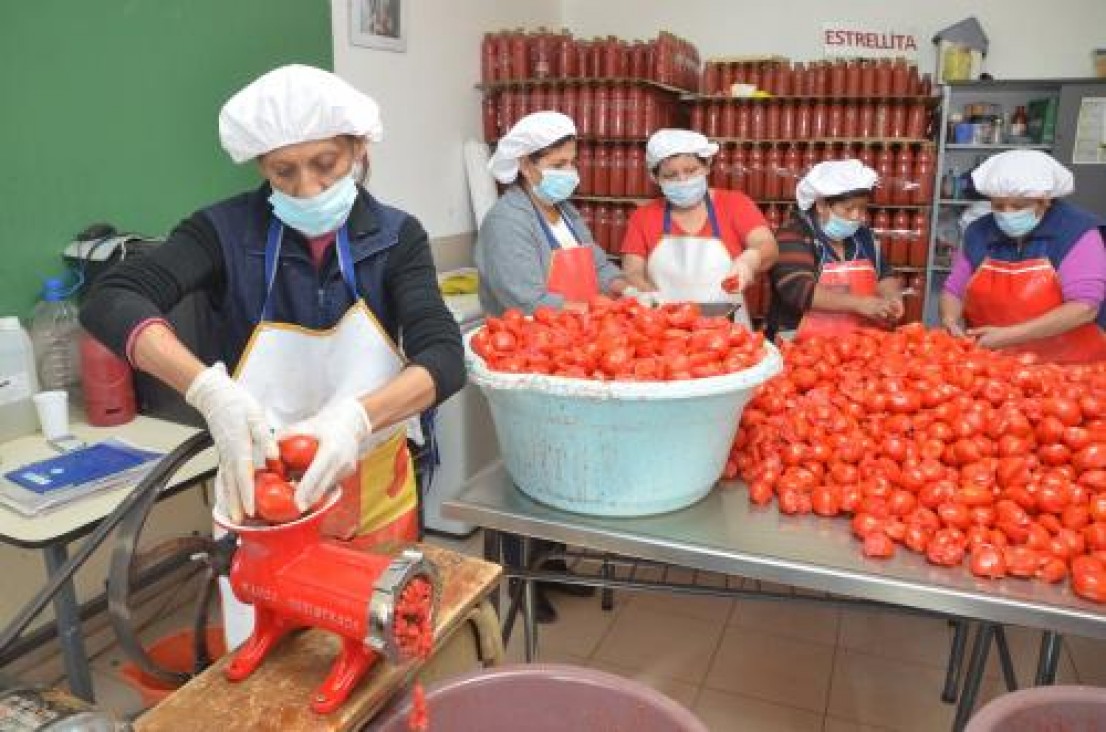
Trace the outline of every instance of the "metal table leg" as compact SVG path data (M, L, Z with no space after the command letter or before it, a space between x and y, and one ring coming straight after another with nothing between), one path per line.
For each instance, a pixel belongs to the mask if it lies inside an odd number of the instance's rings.
M960 684L967 639L970 628L969 621L965 619L958 619L949 621L954 627L954 635L949 657L947 668L945 685L940 699L946 703L951 704L955 702Z
M1045 631L1042 636L1038 665L1035 681L1035 686L1054 685L1062 646L1062 636L1054 631Z
M601 591L601 608L605 611L612 611L614 604L614 596L612 587L604 586ZM605 558L601 569L601 573L604 579L609 579L614 577L614 568Z
M502 564L502 538L500 532L486 528L484 530L484 560L497 564ZM500 587L490 594L489 600L498 617L500 616L500 596L503 583L501 583Z
M953 726L953 732L962 732L966 725L976 705L979 690L982 680L996 626L992 623L982 622L978 626L973 644L970 660L957 708Z
M533 662L536 656L537 640L537 626L535 618L535 584L533 580L527 579L520 579L523 583L523 614L525 657L527 663ZM530 569L531 543L531 538L523 536L521 540L521 567Z
M995 640L1002 672L1007 691L1012 692L1018 690L1018 685L1014 668L1005 633L1004 626L998 625L995 629Z
M95 702L89 662L85 650L75 589L71 581L64 584L53 599L57 628L69 690L76 696L90 702ZM67 553L65 544L50 544L44 548L44 557L48 575L52 577L67 560Z

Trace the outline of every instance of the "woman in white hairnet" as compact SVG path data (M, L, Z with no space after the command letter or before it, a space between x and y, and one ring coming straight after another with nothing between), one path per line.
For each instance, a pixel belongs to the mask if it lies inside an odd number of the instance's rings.
M1051 156L1039 151L1013 150L990 157L972 173L975 189L990 199L992 212L969 225L940 299L941 321L952 334L974 336L983 347L1031 352L1048 362L1082 363L1106 360L1106 307L1106 249L1103 238L1106 224L1100 217L1060 199L1073 191L1073 175Z
M651 136L646 145L646 166L660 187L664 196L639 208L631 216L622 246L623 266L631 285L648 292L655 291L661 300L709 302L741 301L741 294L759 273L767 270L775 261L777 254L776 241L762 213L748 196L738 191L708 190L707 175L718 146L699 133L682 129L661 129ZM729 277L736 278L736 288L723 288L723 281ZM740 309L736 315L748 324L748 313Z
M772 299L767 319L766 334L769 338L798 329L796 339L840 335L865 326L888 326L898 321L904 313L899 280L882 257L872 230L864 223L868 204L878 179L877 173L856 159L827 161L817 164L801 179L796 190L797 210L791 219L779 232L779 260L770 273Z
M285 66L265 74L228 99L218 118L221 144L234 162L255 161L263 180L259 187L199 210L177 226L164 244L142 258L130 258L98 279L81 312L86 329L136 366L178 390L205 418L219 454L215 510L236 523L254 513L254 470L262 457L276 453L273 432L316 436L319 450L296 490L297 505L305 511L341 481L344 489L332 531L368 544L387 539L414 540L417 532L416 491L406 444L408 420L457 391L465 379L459 329L440 298L426 232L413 216L381 203L362 186L370 165L369 143L381 140L382 128L377 103L330 72L305 66ZM213 305L222 360L212 365L202 363L177 337L165 316L186 294L202 291Z
M487 168L498 181L509 186L481 221L474 257L479 274L479 297L484 311L495 316L513 307L529 314L540 306L583 309L590 298L598 294L625 295L628 283L595 241L576 208L568 200L580 181L576 167L576 128L572 119L558 112L540 111L521 118L499 142Z

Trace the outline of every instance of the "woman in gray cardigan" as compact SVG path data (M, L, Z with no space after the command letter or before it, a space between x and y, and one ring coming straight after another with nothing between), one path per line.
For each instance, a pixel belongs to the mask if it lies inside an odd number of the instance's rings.
M572 119L558 112L544 111L525 116L499 142L488 168L499 182L510 185L481 222L474 256L479 275L479 298L485 313L498 316L511 307L530 314L539 306L584 310L589 299L598 293L633 296L637 293L597 245L576 208L567 202L580 180L574 165L576 156L576 129ZM536 594L536 616L539 622L554 622L558 614L543 590L554 589L572 594L591 594L593 588L540 583ZM504 562L517 566L522 556L517 538L503 544ZM563 550L563 545L539 541L533 543L536 555ZM544 563L545 569L568 571L562 559Z
M616 296L637 294L618 269L598 246L576 208L568 201L580 179L575 168L576 129L572 119L558 112L544 111L525 116L501 139L489 164L490 172L502 183L511 185L487 213L480 227L474 258L479 272L481 304L485 312L496 316L513 307L530 314L539 306L582 309L591 296L601 293Z

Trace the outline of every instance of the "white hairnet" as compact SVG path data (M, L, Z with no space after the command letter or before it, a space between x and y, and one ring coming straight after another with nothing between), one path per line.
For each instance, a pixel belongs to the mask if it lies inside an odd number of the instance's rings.
M496 149L488 164L488 169L498 181L505 184L513 182L517 177L519 168L518 163L519 158L534 153L567 136L576 134L576 126L571 118L559 112L549 111L531 113L519 120L497 144Z
M879 180L877 172L856 159L826 161L813 166L807 174L801 179L796 188L796 198L799 208L803 210L809 210L818 198L831 197L858 190L871 190Z
M672 156L682 154L689 154L708 159L714 156L719 150L719 144L710 142L704 135L697 132L683 129L668 128L659 130L649 138L646 148L646 167L651 171L664 160Z
M381 141L383 133L378 104L370 98L333 73L305 65L290 65L275 69L263 75L232 96L223 107L219 116L219 130L222 146L237 164L287 145L326 139L344 134L365 138L372 142Z
M1012 150L994 155L986 160L972 172L972 179L975 189L981 194L988 197L1012 197L1053 198L1069 195L1074 189L1072 173L1051 156L1043 152L1035 150Z

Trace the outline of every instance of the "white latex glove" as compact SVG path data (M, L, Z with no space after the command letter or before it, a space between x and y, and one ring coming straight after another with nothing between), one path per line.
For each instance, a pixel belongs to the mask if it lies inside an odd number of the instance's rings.
M306 511L341 480L355 471L360 458L367 448L373 429L367 413L358 400L350 398L329 403L315 416L281 430L280 437L291 435L307 435L318 439L318 447L313 461L296 488L295 502L301 511Z
M656 307L661 304L660 293L655 291L643 291L633 286L629 286L624 288L621 294L622 297L629 297L635 299L641 304L646 307Z
M761 260L760 253L752 249L748 249L735 259L725 279L735 279L737 283L736 288L736 293L741 293L753 283Z
M216 506L235 523L241 523L244 514L254 516L254 483L255 453L270 458L278 457L277 445L260 406L249 392L229 376L223 363L217 363L203 371L193 380L185 395L185 400L203 415L219 455L219 462L215 482Z

